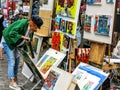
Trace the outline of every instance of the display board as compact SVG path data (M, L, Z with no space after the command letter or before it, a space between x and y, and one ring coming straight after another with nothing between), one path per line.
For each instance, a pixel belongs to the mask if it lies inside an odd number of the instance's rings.
M72 74L75 76L73 77L77 79L77 83L80 89L81 90L98 90L98 89L107 78L109 74L109 73L102 72L104 71L102 70L87 64L81 62L76 68L73 72Z
M45 53L40 59L37 63L36 66L39 71L43 77L45 79L48 75L50 71L53 67L56 67L61 63L65 56L66 55L58 51L55 50L55 49L49 48L51 49L48 49Z
M59 32L61 32L67 35L72 38L75 38L77 26L78 18L79 13L80 9L81 0L57 0L56 9L56 15L57 17L55 19L55 30Z
M86 11L85 13L86 17L85 15L84 29L84 33L83 38L86 39L93 41L104 43L109 44L111 44L112 40L112 34L114 25L115 9L116 0L113 0L113 2L109 2L109 0L95 0L93 3L93 0L87 0Z

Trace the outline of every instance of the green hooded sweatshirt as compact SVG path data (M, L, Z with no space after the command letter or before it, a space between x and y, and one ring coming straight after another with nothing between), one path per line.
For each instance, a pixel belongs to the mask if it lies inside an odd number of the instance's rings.
M19 20L13 23L3 30L3 36L7 44L12 51L15 47L17 47L17 45L21 43L23 40L21 37L21 36L25 35L28 27L28 19L23 19Z

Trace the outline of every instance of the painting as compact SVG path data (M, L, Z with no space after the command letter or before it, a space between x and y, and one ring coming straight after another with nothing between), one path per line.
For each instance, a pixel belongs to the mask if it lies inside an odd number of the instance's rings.
M63 19L61 19L60 26L60 30L63 32L67 32L67 21Z
M84 27L84 31L89 32L91 32L91 22L92 16L85 15Z
M46 79L50 71L53 67L56 67L61 63L65 56L66 55L54 49L50 48L49 48L44 54L38 61L36 65L37 68L39 72L40 72L44 79Z
M45 80L43 85L43 89L44 88L47 90L54 90L54 88L58 79L60 75L59 73L52 70L51 70L49 74Z
M75 18L77 10L77 8L78 0L59 0L57 1L56 10L56 14L59 15L72 18Z
M90 52L90 48L77 48L75 49L75 53L76 65L77 65L81 62L88 63Z
M61 18L57 17L55 19L54 29L56 30L60 30L60 28Z
M111 17L110 15L103 15L99 16L95 16L94 30L95 34L102 35L109 36L110 29L110 25Z
M97 5L101 4L101 0L87 0L86 3L90 5Z

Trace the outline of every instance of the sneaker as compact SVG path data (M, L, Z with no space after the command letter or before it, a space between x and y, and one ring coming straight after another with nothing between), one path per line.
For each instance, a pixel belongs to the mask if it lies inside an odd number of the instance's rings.
M21 90L21 88L16 84L18 83L13 83L15 84L10 84L9 87L10 89L17 90Z

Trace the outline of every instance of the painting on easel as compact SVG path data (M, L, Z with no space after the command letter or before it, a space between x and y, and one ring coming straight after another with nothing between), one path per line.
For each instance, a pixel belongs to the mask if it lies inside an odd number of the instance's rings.
M94 30L95 34L100 35L110 36L109 35L110 30L110 26L111 16L109 15L102 15L100 16L95 16Z

